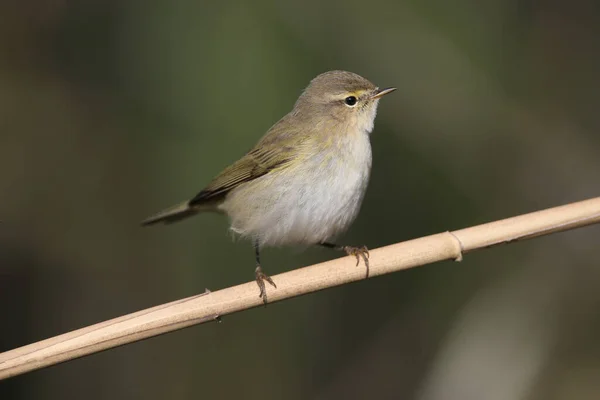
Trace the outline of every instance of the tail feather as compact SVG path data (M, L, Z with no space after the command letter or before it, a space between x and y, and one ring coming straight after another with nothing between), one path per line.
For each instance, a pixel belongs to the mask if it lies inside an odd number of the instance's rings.
M145 226L161 223L168 224L176 222L196 214L200 210L196 208L190 207L189 200L164 210L142 221L140 225Z

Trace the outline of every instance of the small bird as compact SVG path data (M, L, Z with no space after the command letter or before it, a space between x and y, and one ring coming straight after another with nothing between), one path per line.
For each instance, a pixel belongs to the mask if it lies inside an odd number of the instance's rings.
M373 130L379 99L397 88L380 89L368 80L354 73L339 70L322 73L313 79L299 97L291 111L271 127L267 132L247 154L224 170L193 198L141 221L143 225L175 222L204 211L225 213L230 219L230 229L236 234L253 242L256 262L255 277L263 303L267 303L265 280L275 288L277 284L261 269L260 250L265 246L292 245L318 245L342 251L357 258L357 266L362 258L365 264L367 278L369 271L367 247L342 246L331 243L332 238L346 230L357 216L368 184L372 162L370 134Z

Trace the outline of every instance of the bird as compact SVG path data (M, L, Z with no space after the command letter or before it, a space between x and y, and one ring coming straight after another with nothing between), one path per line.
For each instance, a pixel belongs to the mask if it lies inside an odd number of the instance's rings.
M334 70L317 75L301 93L290 112L273 125L249 152L225 169L192 198L160 212L142 221L141 225L169 224L203 212L215 212L225 214L229 217L231 232L253 243L255 256L255 279L260 292L259 297L267 304L266 281L276 289L276 284L262 269L260 257L261 249L270 246L294 245L299 246L318 245L341 251L356 258L356 265L364 260L367 278L369 273L369 252L366 246L346 246L333 243L334 238L347 230L358 215L368 184L372 165L372 153L370 139L380 98L397 89L392 87L381 89L362 76L348 71Z

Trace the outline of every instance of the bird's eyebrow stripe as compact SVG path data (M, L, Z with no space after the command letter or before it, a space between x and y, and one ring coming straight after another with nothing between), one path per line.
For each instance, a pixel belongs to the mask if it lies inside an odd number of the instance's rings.
M343 99L349 96L353 96L359 98L361 98L364 94L368 92L368 90L359 89L361 90L357 90L348 92L339 93L339 94L334 97L336 97L340 99Z

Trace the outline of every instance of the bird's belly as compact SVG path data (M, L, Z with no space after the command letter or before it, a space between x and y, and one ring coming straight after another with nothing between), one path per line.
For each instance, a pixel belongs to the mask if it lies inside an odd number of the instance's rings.
M273 210L269 219L274 222L265 227L261 241L274 245L291 243L312 244L324 241L346 230L356 217L363 199L366 183L366 179L358 174L349 174L342 177L334 178L322 176L311 182L293 182L286 193L281 197L279 205Z
M321 160L313 165L307 163L289 170L275 171L240 187L229 195L223 207L230 217L232 222L231 229L242 236L258 239L261 245L314 244L325 241L346 230L358 214L368 182L371 164L369 147L364 159L353 158L351 163L333 157L328 163Z

